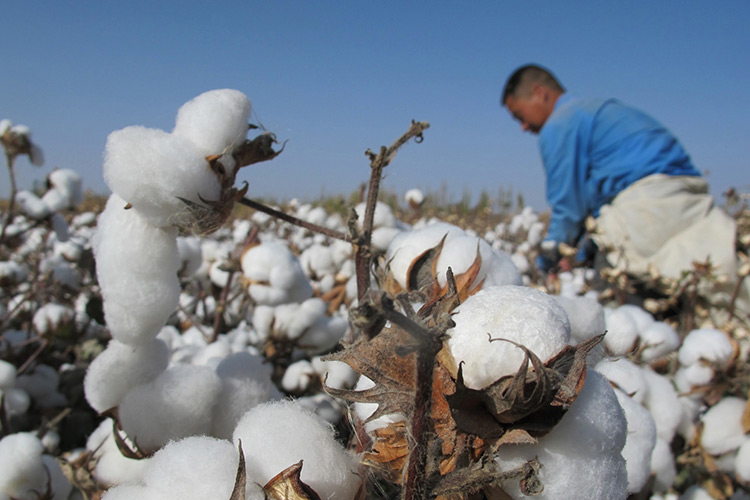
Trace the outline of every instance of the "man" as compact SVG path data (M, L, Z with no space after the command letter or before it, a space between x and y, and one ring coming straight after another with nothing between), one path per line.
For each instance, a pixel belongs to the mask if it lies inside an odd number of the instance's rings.
M536 65L526 65L517 70L508 78L500 102L521 125L522 130L537 134L546 176L546 197L551 209L551 217L543 248L551 249L547 256L554 255L559 242L576 246L584 235L586 217L596 217L597 230L589 236L606 252L609 262L636 276L646 276L653 265L665 276L676 279L696 261L702 262L709 258L719 273L728 275L730 280L736 280L735 225L733 219L715 207L706 182L676 138L653 118L616 100L581 98L569 94L549 70ZM542 258L540 264L547 272L558 259Z

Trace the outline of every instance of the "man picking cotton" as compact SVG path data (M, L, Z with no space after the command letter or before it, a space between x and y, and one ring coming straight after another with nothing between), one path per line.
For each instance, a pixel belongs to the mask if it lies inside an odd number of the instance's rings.
M551 72L537 65L527 65L516 70L509 78L503 91L501 102L526 132L537 133L546 176L546 197L551 209L551 219L543 247L548 251L538 262L543 271L549 271L558 259L557 247L561 242L576 247L584 237L586 217L594 216L597 229L588 236L606 253L609 264L626 270L631 275L645 277L651 264L665 277L679 279L683 270L692 270L694 261L702 262L709 258L717 273L736 283L735 221L713 204L714 200L708 193L708 186L677 139L662 125L646 114L614 99L581 98L568 93ZM725 301L729 298L715 296L711 299Z

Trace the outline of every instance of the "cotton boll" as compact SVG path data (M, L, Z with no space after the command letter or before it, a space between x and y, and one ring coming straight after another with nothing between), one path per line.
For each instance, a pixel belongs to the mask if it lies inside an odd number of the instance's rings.
M300 360L288 366L282 377L281 386L284 390L290 393L302 393L306 391L312 381L317 375L311 363L306 360Z
M694 388L708 385L714 377L715 373L712 367L699 363L695 363L679 368L675 373L674 377L675 385L681 393L688 393Z
M655 322L653 315L652 315L641 307L631 304L624 304L617 308L626 311L627 311L635 322L637 331L640 332L647 328Z
M320 278L326 275L335 274L338 266L334 260L334 255L331 247L324 246L319 244L315 244L306 249L300 256L299 260L300 264L306 275L311 278Z
M180 290L177 274L179 264L175 229L159 229L149 224L133 210L124 210L125 202L116 195L112 195L99 219L98 228L93 243L97 266L97 273L104 300L104 311L108 326L114 338L124 343L139 344L151 342L177 306Z
M705 328L691 331L684 339L681 347L678 352L678 360L683 365L688 365L693 364L700 360L704 360L718 363L721 366L727 366L734 352L734 348L727 334L715 329Z
M3 285L18 284L25 280L28 275L28 270L19 263L11 261L4 262L0 262L0 281Z
M639 492L643 487L648 479L651 471L651 454L656 443L656 427L653 419L648 411L622 391L616 388L615 393L625 413L628 423L627 439L622 452L627 464L628 492L633 493Z
M638 333L637 324L627 309L620 308L614 309L604 309L605 313L605 322L607 329L607 334L604 341L607 348L614 356L621 356L629 353L634 349Z
M264 484L281 471L303 459L301 479L323 498L353 498L360 485L360 478L358 474L358 461L355 456L351 455L335 440L333 428L319 417L294 402L278 402L261 405L248 412L239 422L233 436L234 443L242 442L246 460L249 479Z
M274 330L279 333L284 337L291 340L299 339L317 320L325 314L326 310L326 306L325 302L318 298L311 298L300 304L284 304L276 307L275 314Z
M651 457L651 461L650 465L651 473L655 476L655 480L653 489L660 492L664 492L670 489L673 484L677 474L675 462L675 458L672 453L669 442L661 438L657 438Z
M21 190L16 193L15 201L22 213L33 219L38 220L44 219L50 215L52 211L47 204L38 197L29 191Z
M38 497L33 490L44 491L47 477L43 467L41 459L43 451L42 443L33 433L17 433L8 435L0 440L0 486L0 492L10 497L21 500L31 500Z
M484 240L466 235L459 235L447 238L436 264L437 281L441 286L445 286L447 279L446 274L449 266L455 275L461 274L470 268L479 252L482 262L478 275L475 281L477 283L484 281L484 286L521 285L520 274L509 256L503 252L493 250Z
M356 383L359 374L346 363L338 361L324 361L319 357L314 357L311 361L313 367L317 373L321 374L326 386L336 389L348 389L353 387Z
M0 389L0 394L3 398L3 403L5 407L5 411L8 416L14 416L26 414L31 404L31 396L24 390L19 388L13 387L12 388Z
M0 359L0 389L8 389L14 386L16 378L16 366L7 361Z
M606 332L604 311L601 305L596 301L586 297L566 297L558 295L551 296L564 308L570 322L572 342L576 344ZM604 345L600 342L588 355L587 360L589 364L594 365L605 356Z
M42 455L41 459L43 468L49 473L49 483L51 494L52 492L51 500L67 500L72 488L72 486L64 474L60 466L51 455Z
M640 331L641 359L648 363L663 357L678 349L680 345L681 341L679 336L673 327L666 323L659 321L655 321Z
M679 500L714 500L714 497L701 487L697 485L693 485L686 490L679 498Z
M56 369L47 365L39 364L33 370L17 377L16 382L16 387L25 391L29 394L39 407L44 408L50 408L59 407L67 405L67 399L57 389L59 384L60 378Z
M228 89L219 89L203 93L181 106L178 112L173 134L187 139L200 148L204 155L221 154L226 150L237 146L245 139L248 129L248 122L251 111L251 104L247 96L238 90Z
M228 441L202 436L195 436L172 442L154 454L144 472L143 479L144 485L162 498L177 498L185 500L206 500L210 499L223 500L230 498L234 486L239 457L239 451Z
M373 228L390 227L396 227L397 225L396 218L390 206L382 202L377 202L374 213L373 222ZM366 210L366 203L361 201L354 209L358 216L357 223L360 230L364 221Z
M241 258L241 266L244 276L250 281L249 292L252 298L259 304L274 305L292 302L300 302L312 296L313 290L306 278L298 260L291 252L285 243L277 241L269 241L253 247L246 251Z
M176 241L180 263L179 270L179 275L184 278L188 278L194 275L198 270L202 263L202 257L201 240L196 237L178 237Z
M349 323L347 319L336 316L332 317L320 316L305 332L298 342L297 347L301 349L308 354L320 354L331 350L341 341L349 327Z
M742 423L742 417L748 402L744 399L733 397L725 397L705 413L701 419L703 423L703 431L701 435L701 446L709 453L713 455L719 455L736 449L742 445L746 438Z
M189 140L159 130L136 126L132 126L111 133L107 140L103 170L105 181L111 190L134 207L145 220L157 227L169 226L177 222L180 216L187 214L187 207L180 197L202 206L202 200L217 201L221 190L218 178L211 169L205 157L205 152Z
M114 423L112 419L104 419L89 437L86 444L86 449L93 453L93 458L95 462L95 468L93 472L93 478L100 484L106 487L138 481L142 478L143 472L150 459L135 460L125 457L119 449L114 439L113 428Z
M213 411L212 434L217 437L230 439L237 423L246 412L258 405L276 399L280 399L281 395L271 380L272 365L266 363L263 357L244 352L227 356L216 368L216 372L221 380L221 392Z
M641 372L648 386L648 390L642 403L650 412L655 422L659 438L668 443L670 443L682 419L682 410L678 396L670 380L666 377L655 372L648 368L643 368Z
M119 407L121 422L127 435L138 442L139 446L145 451L154 451L171 440L193 435L210 433L213 406L217 403L222 387L221 381L214 371L206 367L179 365L175 365L162 372L154 381L135 387L126 395Z
M543 500L555 500L563 498L574 498L578 500L622 500L626 495L627 483L626 464L620 452L625 444L627 423L623 412L612 389L607 380L595 371L590 370L580 393L560 422L546 436L540 437L536 445L503 446L497 456L496 462L502 470L508 470L536 457L542 465L538 476L545 489L534 499ZM503 482L503 488L514 500L529 498L521 493L516 479Z
M300 397L296 401L299 405L311 411L328 423L332 425L338 425L344 412L344 408L339 401L324 393L319 393L309 396Z
M402 231L400 228L384 226L385 227L378 227L373 230L371 237L371 243L373 247L379 251L386 251L393 239Z
M78 173L70 169L55 169L48 175L48 181L54 189L62 195L65 201L63 208L74 208L83 201L82 179Z
M640 404L644 401L648 393L649 387L642 368L630 361L624 358L614 359L605 359L599 362L595 368L626 394Z
M407 203L411 205L417 206L421 206L423 204L425 197L421 190L416 188L412 188L405 193L404 198Z
M543 292L519 286L487 287L473 295L455 309L453 317L456 326L449 330L448 346L457 364L463 362L463 374L466 385L479 390L502 377L516 373L524 357L524 352L514 344L498 339L506 339L524 346L545 361L560 352L570 341L570 326L564 310L556 301Z
M54 303L48 303L39 308L33 317L32 322L37 332L41 335L48 335L58 331L62 327L69 326L75 317L75 311L69 307Z
M750 482L750 438L746 438L740 447L736 456L734 466L736 475L741 481Z
M84 381L84 389L87 401L97 412L101 413L111 408L118 406L129 390L134 387L151 381L167 368L169 357L169 351L163 340L155 339L147 344L132 346L112 339L104 351L92 361L87 371Z

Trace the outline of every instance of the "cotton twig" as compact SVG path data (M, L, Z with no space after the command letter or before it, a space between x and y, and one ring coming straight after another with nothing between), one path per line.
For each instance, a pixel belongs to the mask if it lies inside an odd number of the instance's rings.
M240 198L238 203L256 210L267 214L284 221L327 236L349 242L352 241L350 237L344 233L308 222L267 206L261 203L245 198Z

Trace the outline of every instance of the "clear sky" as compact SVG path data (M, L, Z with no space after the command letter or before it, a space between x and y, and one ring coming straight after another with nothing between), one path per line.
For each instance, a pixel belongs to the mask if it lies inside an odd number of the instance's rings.
M56 166L79 171L86 187L105 194L100 162L108 133L132 124L171 130L179 105L206 90L231 87L245 92L254 104L254 119L288 143L283 154L271 162L245 168L239 178L250 183L250 197L315 199L322 194L349 193L370 176L364 150L391 144L414 118L432 123L423 143L406 145L387 171L385 186L401 193L413 187L436 192L444 183L456 200L465 191L512 189L538 209L544 209L544 179L535 136L524 134L498 102L506 76L519 66L532 61L549 67L570 91L586 96L616 97L653 115L677 135L718 194L731 186L750 192L750 1L645 0L641 1L408 1L246 0L239 2L133 0L41 1L2 1L0 21L0 117L29 126L46 156L45 166L37 170L24 159L17 163L19 188L28 188ZM4 168L0 168L0 196L7 196L9 181Z

